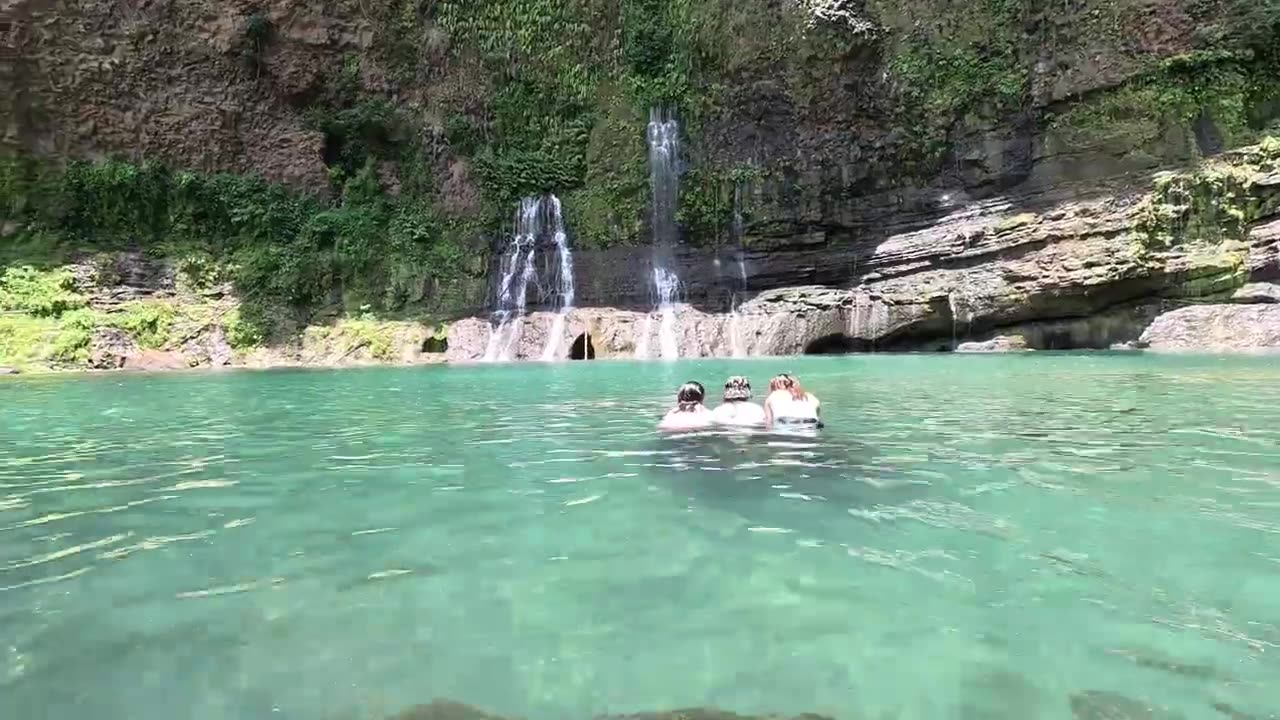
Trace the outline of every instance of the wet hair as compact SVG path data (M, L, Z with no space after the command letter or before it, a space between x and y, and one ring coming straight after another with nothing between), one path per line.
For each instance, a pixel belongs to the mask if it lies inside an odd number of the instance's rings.
M723 400L726 402L733 402L746 401L750 399L752 395L750 384L747 378L742 376L732 376L725 382L724 389Z
M771 379L769 387L771 393L780 390L786 390L794 400L804 400L807 394L797 378L787 373L783 373L778 375Z
M677 394L677 410L681 412L686 412L694 410L697 406L703 403L705 396L705 389L702 384L695 381L689 381L680 387Z

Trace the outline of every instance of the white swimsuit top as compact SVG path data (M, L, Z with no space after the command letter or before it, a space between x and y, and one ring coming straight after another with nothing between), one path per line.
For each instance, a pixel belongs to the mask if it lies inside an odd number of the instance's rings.
M801 400L794 399L787 390L778 390L769 395L766 402L771 407L773 419L785 418L807 420L817 420L819 403L816 397L806 392L805 398Z

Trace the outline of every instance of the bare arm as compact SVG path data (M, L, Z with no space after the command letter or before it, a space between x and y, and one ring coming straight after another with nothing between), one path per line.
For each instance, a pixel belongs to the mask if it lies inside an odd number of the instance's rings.
M770 428L773 424L773 412L771 402L771 398L767 397L764 403L764 425Z

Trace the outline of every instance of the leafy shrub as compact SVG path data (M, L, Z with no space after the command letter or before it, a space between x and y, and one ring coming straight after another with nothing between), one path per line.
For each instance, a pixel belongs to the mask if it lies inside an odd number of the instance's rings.
M83 362L88 359L90 346L94 330L102 324L103 320L101 314L89 309L79 309L64 314L60 320L57 333L49 352L50 358L60 362Z
M8 267L0 278L0 309L21 311L39 317L56 317L64 312L85 306L86 300L84 296L76 292L75 279L69 270L40 271L30 266Z
M126 331L133 337L140 347L153 349L162 348L168 343L175 316L175 311L172 305L162 302L147 302L139 301L125 304L120 312L103 316L103 322L108 325Z
M233 311L223 318L228 342L233 349L242 350L252 348L261 344L264 340L263 333L254 323L245 322L238 311Z
M10 316L0 315L0 365L11 367L24 368L42 364L48 337L56 331L56 321L50 318L36 317L21 315Z

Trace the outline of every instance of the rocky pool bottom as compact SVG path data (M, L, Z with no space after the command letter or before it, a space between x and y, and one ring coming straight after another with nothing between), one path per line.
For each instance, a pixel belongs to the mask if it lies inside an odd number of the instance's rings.
M1173 720L1184 717L1179 713L1117 693L1105 691L1086 691L1071 696L1063 701L1076 720ZM820 715L808 713L792 717L776 715L748 716L713 708L689 708L669 711L597 716L596 720L841 720ZM426 704L416 705L392 716L387 720L505 720L477 708L448 700L436 700ZM1217 703L1211 708L1221 716L1235 720L1261 720L1260 716L1249 715L1225 703ZM975 713L961 716L969 718L994 717L1020 717L997 712Z
M495 717L555 720L661 712L672 718L720 717L811 714L827 718L1272 718L1277 710L1280 568L1280 368L1269 358L1033 353L995 356L934 355L509 365L6 378L0 393L0 717L70 720L369 718L464 712L431 699L452 699ZM778 371L794 371L823 400L829 427L817 438L722 434L663 437L652 429L679 382L696 377L713 389L729 374L745 374L759 387Z

